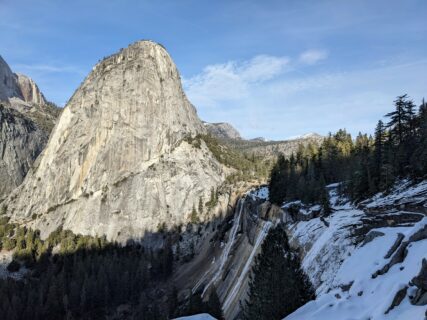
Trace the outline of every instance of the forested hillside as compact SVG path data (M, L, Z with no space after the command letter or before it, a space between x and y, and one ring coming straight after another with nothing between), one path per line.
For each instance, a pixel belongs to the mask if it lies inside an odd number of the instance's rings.
M395 181L399 178L409 177L415 179L421 178L427 174L427 104L423 101L418 109L414 103L406 94L397 97L394 103L394 110L385 115L387 122L378 121L374 136L360 133L355 139L344 129L328 136L319 147L315 145L301 146L296 153L287 158L281 155L271 172L270 187L270 198L272 202L280 204L285 200L295 200L299 199L307 203L320 203L327 207L328 203L327 199L328 195L324 187L329 183L341 182L340 191L355 201L359 201L381 191L388 191Z

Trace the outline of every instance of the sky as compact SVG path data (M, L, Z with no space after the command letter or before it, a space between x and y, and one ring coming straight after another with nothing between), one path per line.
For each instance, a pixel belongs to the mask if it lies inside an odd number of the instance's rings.
M35 80L48 100L63 106L93 67L99 60L138 40L151 39L165 46L179 69L187 96L197 109L201 119L210 122L229 122L238 129L245 138L264 137L275 141L313 132L324 135L344 127L354 135L360 131L372 133L377 121L393 108L393 99L406 92L418 105L427 92L427 0L362 0L354 1L332 0L283 0L279 1L207 0L144 1L118 0L32 0L0 0L0 54L15 72L27 74Z

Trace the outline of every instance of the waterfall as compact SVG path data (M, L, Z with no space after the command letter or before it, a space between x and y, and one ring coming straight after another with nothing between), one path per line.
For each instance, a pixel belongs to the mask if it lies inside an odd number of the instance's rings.
M219 259L218 258L219 264L218 269L216 270L211 279L205 287L202 293L202 297L204 296L209 287L217 282L223 271L226 262L227 262L228 258L239 228L243 209L244 197L238 201L237 209L238 213L234 219L232 228L229 235L227 242L223 250ZM206 278L214 269L218 263L215 263L201 278L192 289L192 292L195 293L198 288L203 282Z
M230 306L230 305L234 300L241 287L242 283L250 269L253 260L257 252L259 247L262 243L267 235L272 225L271 221L265 221L259 233L250 255L247 260L237 280L229 294L227 296L223 304L223 310L226 311Z

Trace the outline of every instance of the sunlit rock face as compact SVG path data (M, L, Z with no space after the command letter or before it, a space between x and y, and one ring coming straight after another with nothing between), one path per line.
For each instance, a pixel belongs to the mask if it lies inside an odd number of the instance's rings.
M19 85L18 78L12 71L4 59L0 55L0 101L5 102L14 97L17 98L24 99Z
M194 109L182 90L179 72L164 47L150 41L139 41L98 63L69 101L51 135L49 142L34 171L30 173L23 184L8 200L8 210L14 219L26 221L30 226L41 229L42 235L46 235L60 226L78 233L104 235L111 239L123 241L144 236L148 232L156 232L161 224L169 226L189 222L192 207L198 203L200 197L208 199L211 188L220 185L225 178L222 166L218 163L204 143L197 148L186 142L184 138L206 132Z
M21 74L16 74L17 79L20 89L23 98L25 102L30 103L39 104L37 105L42 105L46 104L46 101L43 95L39 89L37 85L32 79L25 75Z

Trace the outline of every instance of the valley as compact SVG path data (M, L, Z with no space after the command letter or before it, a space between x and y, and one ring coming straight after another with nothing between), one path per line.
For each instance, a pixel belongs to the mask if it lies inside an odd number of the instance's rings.
M0 59L0 138L0 244L0 314L5 319L203 319L211 317L218 319L372 319L422 319L426 316L427 293L427 224L426 141L427 107L424 101L416 112L414 103L405 95L398 97L388 125L378 124L374 138L362 133L354 139L344 130L325 136L310 134L283 141L246 140L230 124L201 122L196 109L186 97L178 70L166 49L153 41L138 41L98 62L62 110L47 101L32 79L13 73L4 60Z

